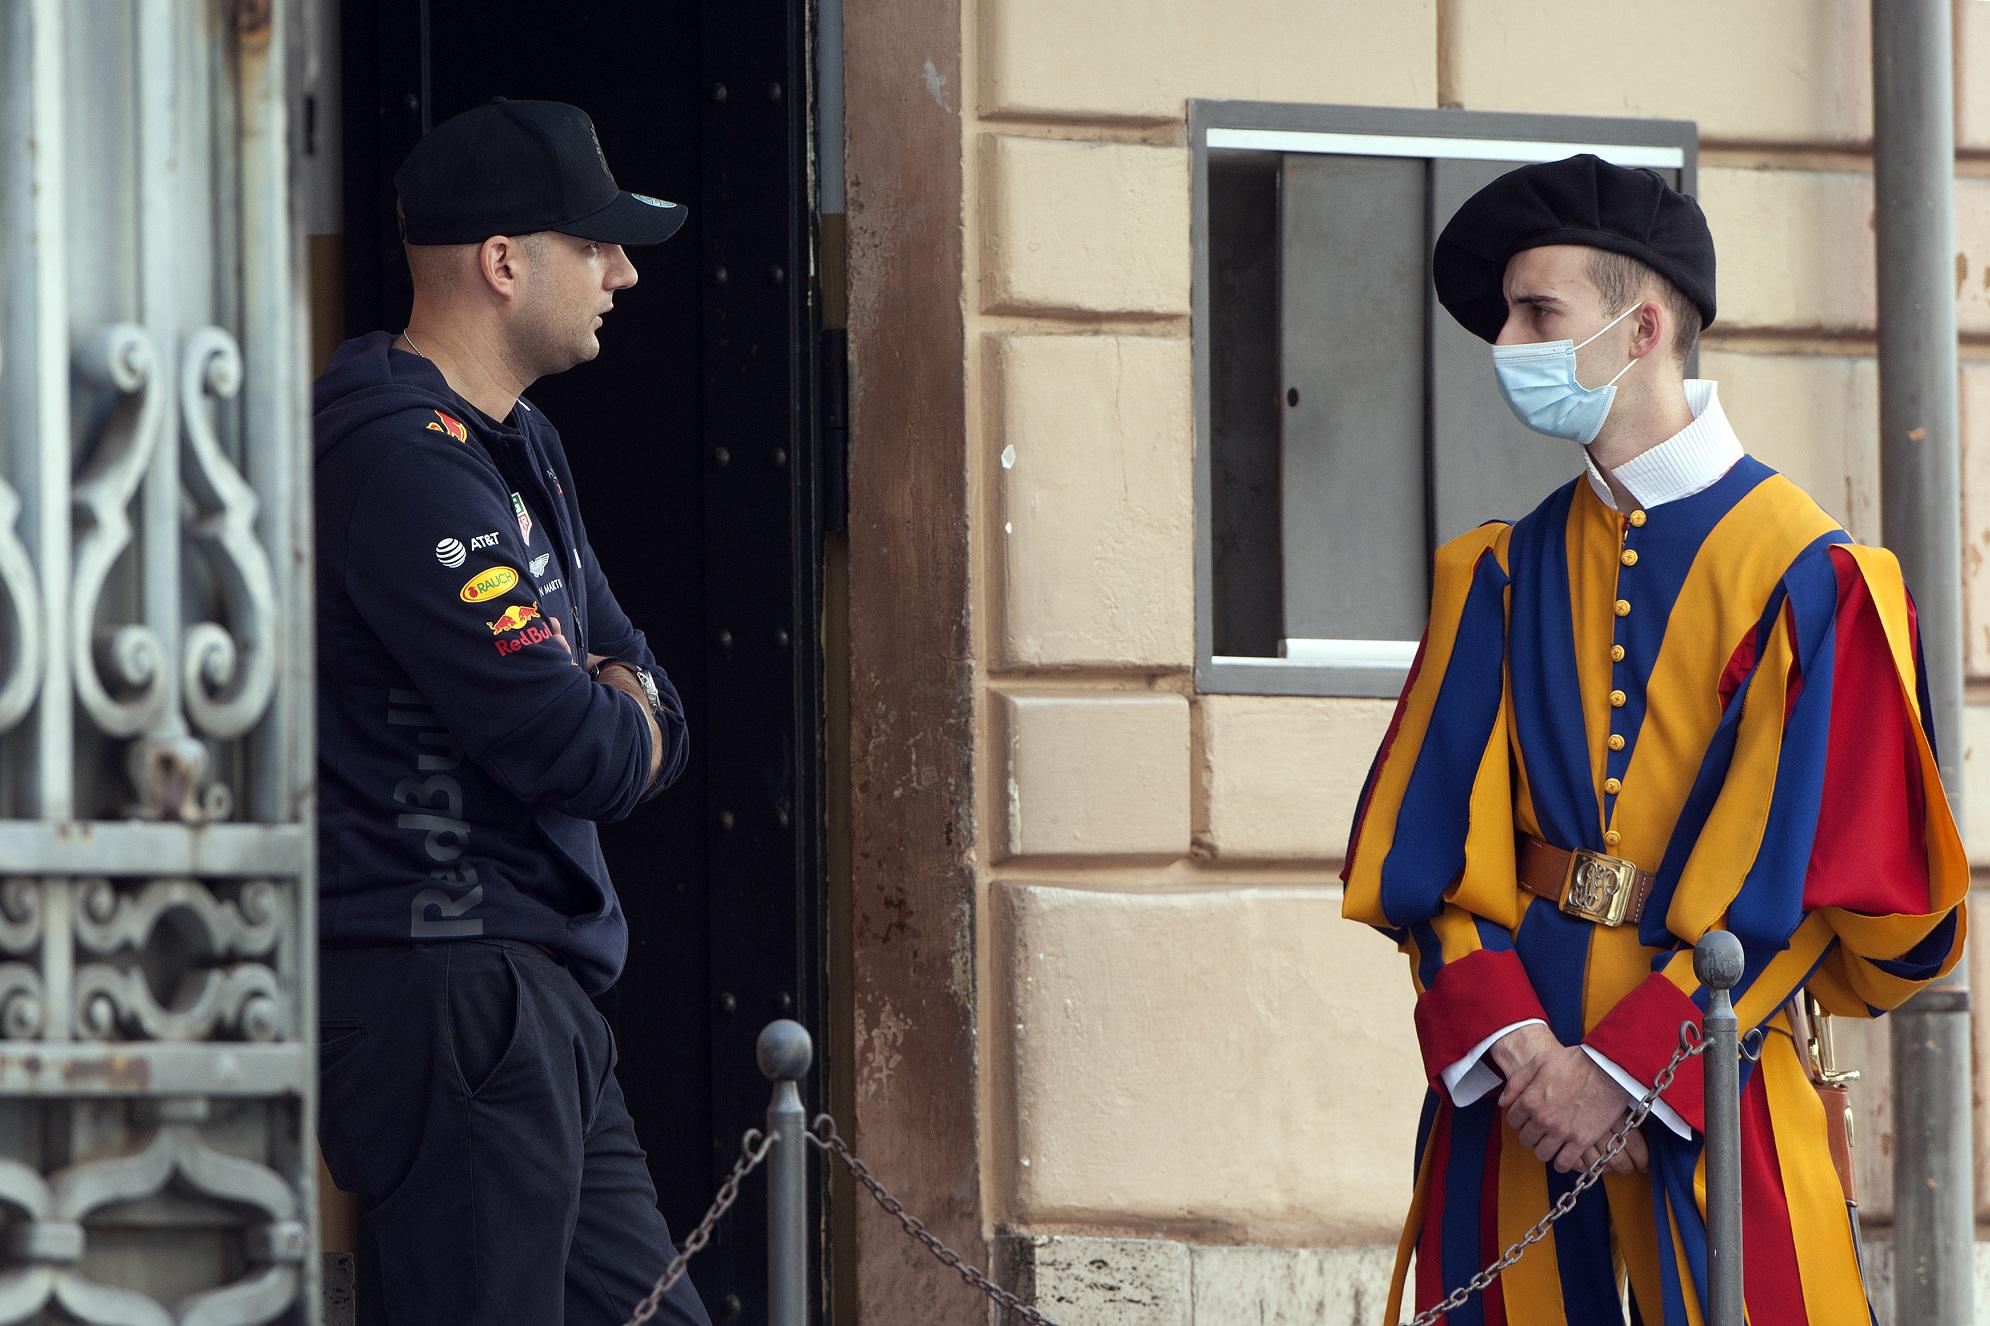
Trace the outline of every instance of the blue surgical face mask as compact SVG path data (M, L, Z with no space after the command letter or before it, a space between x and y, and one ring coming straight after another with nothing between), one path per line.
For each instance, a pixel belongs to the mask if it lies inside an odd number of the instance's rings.
M1604 423L1615 396L1615 384L1638 360L1632 359L1607 383L1596 389L1584 388L1576 379L1577 351L1604 334L1641 305L1634 304L1578 345L1569 339L1492 347L1493 364L1501 394L1520 421L1535 432L1588 446L1594 441Z

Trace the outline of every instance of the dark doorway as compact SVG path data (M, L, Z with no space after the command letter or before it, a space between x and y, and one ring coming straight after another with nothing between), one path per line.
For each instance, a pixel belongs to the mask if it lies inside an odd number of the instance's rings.
M617 299L598 360L534 387L529 396L562 430L599 561L681 691L693 724L692 763L678 786L603 836L631 927L631 957L621 983L601 1003L618 1036L622 1081L673 1233L687 1235L737 1155L741 1132L762 1120L769 1092L754 1063L754 1036L768 1019L791 1015L816 1033L820 1102L826 935L822 887L819 431L814 407L816 321L809 186L804 3L626 5L603 0L347 0L342 11L347 334L404 325L408 282L393 220L392 173L427 126L496 95L569 101L588 109L622 187L688 202L689 224L666 246L632 251L640 284ZM763 1217L749 1198L692 1268L714 1320L765 1321Z

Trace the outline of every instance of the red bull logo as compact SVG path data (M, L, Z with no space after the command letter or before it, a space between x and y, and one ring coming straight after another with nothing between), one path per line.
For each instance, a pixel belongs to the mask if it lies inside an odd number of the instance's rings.
M514 605L507 607L498 619L486 623L493 635L499 635L507 632L522 630L526 624L542 616L536 602L530 605Z
M532 623L525 626L515 635L498 637L493 643L500 656L509 656L534 645L555 639L554 633L544 625Z
M468 438L466 425L452 416L438 410L433 410L437 420L426 423L427 430L442 432L459 442L467 442Z

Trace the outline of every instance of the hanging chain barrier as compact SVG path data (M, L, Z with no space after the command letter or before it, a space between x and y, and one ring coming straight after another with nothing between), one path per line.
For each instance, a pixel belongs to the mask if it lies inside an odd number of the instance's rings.
M716 1225L738 1200L742 1181L770 1157L768 1215L768 1326L806 1326L809 1299L806 1164L809 1146L837 1160L904 1232L963 1282L1005 1311L1004 1322L1056 1326L1055 1322L944 1243L883 1184L840 1136L833 1118L824 1112L807 1122L798 1091L813 1061L812 1043L805 1028L784 1018L762 1030L756 1052L761 1071L775 1084L766 1130L745 1133L740 1157L708 1211L624 1326L640 1326L654 1317L666 1295L683 1280L689 1261L708 1245ZM1730 933L1714 930L1695 945L1695 969L1710 997L1702 1023L1682 1022L1676 1050L1566 1193L1500 1257L1406 1326L1432 1326L1487 1288L1545 1238L1621 1155L1688 1060L1714 1051L1705 1074L1710 1326L1744 1326L1740 1297L1739 1060L1759 1058L1764 1040L1760 1026L1740 1037L1729 991L1743 973L1743 948Z
M931 1232L922 1221L908 1212L902 1201L889 1191L838 1135L833 1117L822 1113L812 1123L809 1139L813 1145L838 1159L884 1211L898 1221L905 1233L923 1246L937 1260L958 1275L963 1282L1012 1314L1008 1321L1029 1323L1033 1326L1058 1326L1054 1322L1015 1294L1000 1287Z
M686 1239L648 1296L639 1303L624 1326L641 1326L655 1315L664 1297L685 1276L690 1260L707 1245L718 1222L736 1202L742 1181L765 1160L777 1139L756 1129L747 1131L742 1141L742 1154L702 1220Z

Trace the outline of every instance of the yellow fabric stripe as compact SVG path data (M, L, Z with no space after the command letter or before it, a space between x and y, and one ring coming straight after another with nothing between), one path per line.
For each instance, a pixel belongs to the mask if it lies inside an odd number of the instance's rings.
M1618 1257L1629 1279L1631 1291L1644 1322L1661 1324L1664 1319L1658 1248L1650 1180L1647 1175L1606 1173L1603 1181ZM1514 1326L1520 1326L1519 1320L1509 1317Z
M1657 869L1721 714L1717 683L1737 644L1753 629L1777 582L1803 548L1838 525L1792 482L1778 474L1762 481L1721 519L1699 550L1669 617L1663 645L1647 682L1645 719L1635 743L1612 827L1623 835L1619 853L1648 870ZM1608 614L1608 604L1581 604L1582 612Z
M1733 757L1724 784L1684 870L1668 910L1667 925L1674 935L1693 942L1719 919L1738 892L1749 867L1758 854L1774 794L1782 740L1788 681L1794 650L1786 617L1778 619L1744 703Z
M1470 799L1464 869L1447 899L1511 930L1518 926L1521 899L1529 896L1517 888L1517 849L1514 827L1516 821L1506 709L1503 703L1497 712L1476 775ZM1468 922L1472 949L1480 947L1475 930ZM1451 943L1446 939L1446 954L1449 962Z
M1763 1074L1782 1185L1788 1208L1807 1317L1812 1326L1867 1322L1864 1296L1840 1185L1829 1153L1822 1103L1800 1064L1792 1041L1780 1035L1771 1035L1756 1071Z
M1517 1136L1502 1120L1499 1174L1498 1235L1502 1251L1516 1242L1547 1212L1550 1204L1547 1182L1548 1169L1520 1144ZM1529 1251L1521 1261L1502 1274L1508 1322L1518 1326L1568 1326L1563 1304L1556 1243L1552 1234Z
M1430 618L1420 671L1405 700L1394 745L1376 777L1359 834L1351 850L1350 868L1344 900L1344 915L1374 925L1391 925L1381 906L1381 868L1395 839L1403 795L1428 731L1431 716L1455 644L1460 619L1472 581L1472 572L1484 550L1495 548L1503 559L1508 526L1483 526L1447 543L1437 554Z
M1402 1321L1401 1309L1406 1280L1421 1227L1433 1174L1434 1147L1427 1147L1420 1160L1410 1208L1399 1241L1396 1259L1392 1275L1386 1318L1389 1323Z
M1592 781L1599 786L1606 775L1607 741L1613 711L1608 704L1617 666L1608 656L1616 623L1614 608L1620 571L1622 518L1603 504L1586 481L1578 483L1566 531L1566 551L1573 619L1573 640L1579 691L1592 770Z

